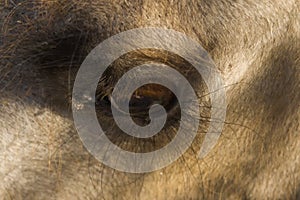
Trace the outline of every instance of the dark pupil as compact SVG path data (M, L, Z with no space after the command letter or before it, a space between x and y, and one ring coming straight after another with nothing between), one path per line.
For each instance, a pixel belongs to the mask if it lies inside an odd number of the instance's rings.
M111 105L110 101L109 96L104 96L102 100L101 104L105 106L110 106Z

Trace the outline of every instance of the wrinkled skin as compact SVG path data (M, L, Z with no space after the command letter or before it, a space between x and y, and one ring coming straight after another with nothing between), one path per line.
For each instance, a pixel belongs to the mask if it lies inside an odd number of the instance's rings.
M231 0L209 1L104 1L100 0L88 1L55 1L39 0L32 2L16 2L1 0L0 5L0 24L2 28L0 38L0 160L0 199L178 199L300 199L300 87L299 0L259 0L237 1ZM143 174L133 174L120 172L103 165L98 161L85 149L74 127L70 105L70 93L77 69L88 52L103 40L122 31L145 26L153 26L169 28L182 32L196 40L208 51L224 78L228 104L225 125L220 139L214 149L203 159L198 160L197 156L208 122L203 120L199 129L199 133L190 149L172 165L154 172ZM115 68L105 75L115 81L114 77L121 76L126 65L122 60L111 67ZM147 57L163 60L164 53L146 53ZM135 66L134 60L145 60L141 54L134 54L130 57ZM181 60L172 61L172 55L166 63L181 64ZM99 120L106 124L110 122L100 116ZM204 86L198 89L198 93L205 92ZM166 133L175 130L167 128ZM115 142L123 145L117 138ZM111 131L116 131L113 124Z

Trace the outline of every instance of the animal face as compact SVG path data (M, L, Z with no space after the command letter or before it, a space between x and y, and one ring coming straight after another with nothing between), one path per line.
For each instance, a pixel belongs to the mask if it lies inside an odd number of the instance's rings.
M300 183L300 139L299 130L300 102L299 2L292 0L259 1L255 0L243 1L226 0L214 1L154 1L105 1L101 0L87 1L57 1L38 0L34 1L0 1L0 23L1 27L0 48L0 160L0 198L8 199L129 199L299 199ZM75 128L72 113L72 91L78 70L87 56L97 45L114 35L136 28L155 27L174 30L191 38L205 49L223 78L227 104L226 116L220 138L208 155L200 160L198 156L209 126L213 122L211 93L204 79L187 60L173 52L152 48L130 51L111 63L99 79L95 95L95 107L98 122L102 126L111 142L124 150L139 153L151 152L162 148L175 138L183 115L175 94L167 88L158 84L148 84L137 89L130 99L129 108L133 122L140 126L149 125L149 108L154 104L163 105L168 115L165 125L156 136L145 139L138 138L125 134L116 123L111 111L112 103L111 94L119 79L127 72L142 64L154 62L170 66L184 76L194 89L199 105L199 115L188 112L190 119L199 119L198 133L187 151L171 164L161 169L147 173L126 173L108 167L95 158L83 144ZM181 52L188 53L182 47ZM89 79L85 83L89 88Z

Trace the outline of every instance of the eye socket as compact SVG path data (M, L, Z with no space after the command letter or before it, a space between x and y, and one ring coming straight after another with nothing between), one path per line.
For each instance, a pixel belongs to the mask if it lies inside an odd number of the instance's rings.
M193 67L191 64L179 56L172 53L173 52L162 51L155 49L145 49L143 50L135 51L125 54L113 62L105 71L99 80L95 94L96 98L95 107L98 121L109 140L124 150L139 153L143 153L152 152L161 149L172 141L176 134L181 122L182 111L187 115L194 117L192 113L187 113L181 109L177 98L173 92L162 85L154 84L147 84L139 88L131 94L129 105L129 110L131 117L135 124L142 127L149 125L151 122L149 110L154 103L162 106L166 109L167 118L163 128L155 136L148 138L139 138L129 135L120 128L112 115L112 107L122 112L116 103L123 99L115 99L111 97L114 87L124 74L133 68L148 63L162 63L173 68L182 74L188 80L199 96L202 94L206 94L206 90L202 92L202 78ZM151 111L155 112L156 108ZM115 98L123 98L119 96Z

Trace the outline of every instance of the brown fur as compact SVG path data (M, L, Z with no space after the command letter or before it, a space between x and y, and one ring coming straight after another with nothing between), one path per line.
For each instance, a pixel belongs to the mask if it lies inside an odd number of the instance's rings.
M37 0L32 2L26 1L21 2L1 0L0 5L0 23L1 27L0 46L0 180L0 199L71 199L75 197L79 199L300 199L300 194L300 92L300 33L299 2L295 0L265 0L173 1L169 0L119 1ZM198 41L210 54L225 78L228 106L225 126L218 144L208 156L201 160L197 160L197 153L207 127L207 120L203 120L197 137L192 147L176 162L164 169L146 174L129 174L119 172L104 166L91 156L83 146L74 128L69 105L72 83L79 65L90 50L106 38L123 31L144 26L155 26L169 28L182 32ZM152 58L178 68L184 63L180 58L161 52L146 51L141 53L137 52L127 56L133 60L129 63L121 59L112 65L113 72L107 72L107 77L112 83L130 66ZM209 100L203 98L203 107L209 109ZM197 92L201 95L205 94L205 87L199 87ZM102 118L103 123L110 127L110 120ZM113 123L111 133L119 132ZM173 134L172 126L164 131ZM203 83L197 78L196 83ZM202 115L207 114L205 108Z

